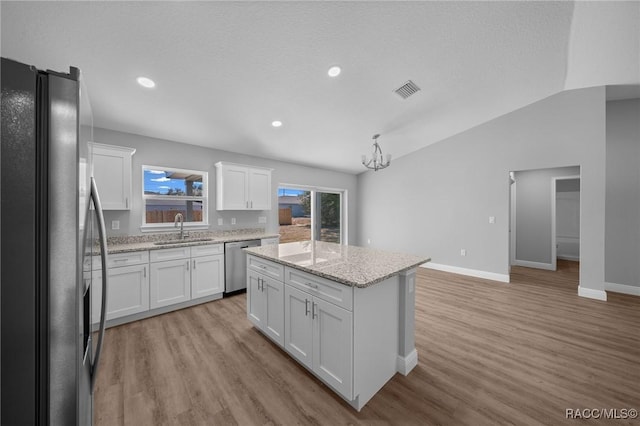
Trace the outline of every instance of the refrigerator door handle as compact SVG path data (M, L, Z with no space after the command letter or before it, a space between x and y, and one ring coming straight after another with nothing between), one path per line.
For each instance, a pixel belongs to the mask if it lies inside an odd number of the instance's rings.
M107 276L108 272L107 267L108 260L105 222L102 208L95 180L91 176L91 198L93 202L98 222L98 227L101 259L102 281L102 296L99 333L96 351L91 368L91 390L93 391L100 360L102 349L105 330L106 316L107 292L108 279Z

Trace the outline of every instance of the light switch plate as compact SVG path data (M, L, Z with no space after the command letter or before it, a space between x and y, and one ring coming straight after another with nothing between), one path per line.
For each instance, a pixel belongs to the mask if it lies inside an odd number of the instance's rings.
M236 218L231 218L231 224L234 225L236 224Z
M495 216L490 216L489 219L489 223L491 224L495 224Z
M223 220L222 218L218 218L217 221L218 226L222 226L223 224Z
M111 223L111 229L114 230L119 230L120 228L120 224L119 220L112 220Z
M268 219L264 216L259 216L258 221L258 223L263 224L267 223L266 222L266 219Z
M466 256L467 252L466 253L466 249L461 249L460 251L460 255L462 256Z

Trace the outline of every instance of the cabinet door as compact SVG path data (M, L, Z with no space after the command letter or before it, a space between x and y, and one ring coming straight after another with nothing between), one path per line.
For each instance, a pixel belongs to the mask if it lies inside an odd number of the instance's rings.
M248 193L249 207L252 210L271 210L271 170L255 169L248 169L249 179L249 189Z
M150 268L150 308L156 308L190 300L191 296L190 291L190 259L182 259L155 263L151 263Z
M149 276L148 265L136 265L126 267L112 268L108 269L108 288L106 316L108 320L149 310ZM102 272L99 270L93 271L92 290L92 322L97 324L100 320L100 313L102 298Z
M224 292L224 255L212 255L200 257L192 258L191 263L191 299Z
M263 329L265 303L263 294L261 290L261 275L247 269L247 317L256 327Z
M290 355L309 368L312 368L313 322L311 313L312 303L312 296L288 285L285 285L285 349Z
M263 330L270 338L281 346L284 346L284 283L267 277L262 277L261 292L262 290L265 306L264 313Z
M352 378L353 374L352 355L353 330L352 325L352 313L337 306L320 299L314 298L313 315L313 371L328 384L347 399L352 400Z
M103 209L106 210L129 210L131 207L131 194L132 154L134 150L127 148L116 147L110 148L106 146L98 145L93 145L92 151L92 159L93 175L99 190Z
M218 193L217 196L217 210L244 210L248 209L248 171L246 167L231 165L224 165L221 169L221 173L217 174L218 181L217 186Z

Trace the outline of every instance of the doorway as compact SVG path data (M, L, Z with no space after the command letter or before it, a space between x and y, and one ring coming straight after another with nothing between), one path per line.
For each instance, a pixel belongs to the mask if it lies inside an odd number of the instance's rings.
M515 171L509 173L510 220L509 233L509 266L519 266L556 271L558 267L558 258L562 261L579 261L580 251L580 166L555 168Z

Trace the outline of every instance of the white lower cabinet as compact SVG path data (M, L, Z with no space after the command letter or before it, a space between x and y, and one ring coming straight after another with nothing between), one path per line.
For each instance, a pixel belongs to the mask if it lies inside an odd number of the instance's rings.
M172 248L155 250L150 253L150 268L151 272L150 291L150 305L151 309L167 306L211 295L224 293L224 248L222 244Z
M224 254L220 255L214 255L192 258L191 281L191 299L225 292L224 291Z
M185 258L154 263L150 263L150 306L152 309L170 305L190 300L191 296L190 273L190 258Z
M149 310L149 269L147 264L108 268L108 293L106 309L106 319L109 320L129 315L147 311ZM92 280L92 322L97 324L100 320L101 307L102 299L102 271L98 270L94 270Z
M284 346L284 285L282 282L254 271L248 270L247 277L247 314L248 318L255 326L261 330L280 346Z
M337 392L349 400L353 398L352 379L353 375L352 354L353 331L352 322L354 317L351 312L289 285L285 284L285 349L295 358L314 372Z
M247 262L247 315L249 320L269 337L284 348L290 355L310 370L343 397L350 401L354 399L354 388L353 345L354 339L353 312L343 307L352 308L353 288L274 263L268 260L250 255Z

